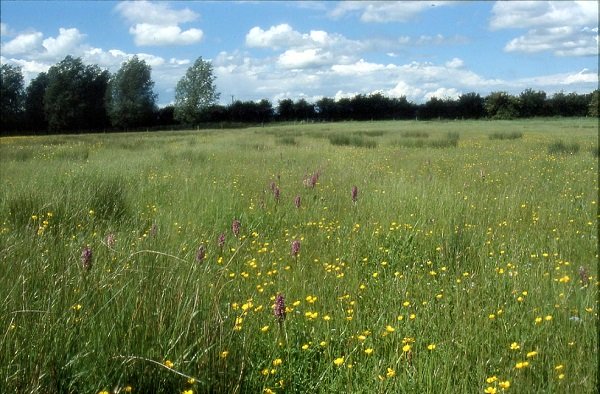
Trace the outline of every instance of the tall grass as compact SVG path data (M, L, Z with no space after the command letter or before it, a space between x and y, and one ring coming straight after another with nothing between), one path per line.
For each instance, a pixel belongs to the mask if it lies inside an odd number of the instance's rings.
M591 119L500 122L378 122L377 146L370 149L352 149L326 141L347 136L371 141L361 133L364 123L305 125L299 135L293 125L230 131L103 135L0 139L0 248L0 392L50 393L55 392L270 392L480 392L496 390L510 392L594 393L598 385L597 160L593 155L549 155L538 148L565 139L586 148L596 145L595 128L573 127L573 123L592 124ZM504 129L524 129L528 138L515 145L489 139L489 135ZM450 149L416 149L397 141L444 141ZM284 296L285 318L275 316L273 308L277 295ZM4 153L33 148L34 155L24 157ZM91 267L82 263L84 249L92 252ZM87 157L54 153L87 150ZM241 224L237 237L231 229L234 218ZM276 142L292 135L297 145ZM399 124L406 136L398 135Z

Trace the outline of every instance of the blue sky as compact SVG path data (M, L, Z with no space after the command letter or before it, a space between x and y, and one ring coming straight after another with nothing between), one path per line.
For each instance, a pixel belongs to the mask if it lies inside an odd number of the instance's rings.
M506 91L515 95L528 88L543 90L550 94L560 91L586 93L598 88L598 1L519 2L463 1L354 2L214 1L137 1L133 2L89 1L3 1L1 6L1 63L21 65L26 82L68 55L81 57L84 61L116 72L123 62L135 54L150 63L160 106L172 102L176 83L198 56L212 61L222 102L268 98L275 103L284 98L316 100L322 97L342 97L379 92L389 96L406 96L410 101L421 103L432 97L458 97L461 93L475 92L486 95L493 91Z

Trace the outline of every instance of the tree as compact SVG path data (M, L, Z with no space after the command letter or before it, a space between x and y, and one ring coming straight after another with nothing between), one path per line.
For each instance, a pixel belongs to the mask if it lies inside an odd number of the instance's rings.
M540 116L544 115L546 98L546 93L542 91L537 91L537 92L532 89L526 89L520 94L519 101L520 117L529 117Z
M46 119L44 108L44 98L48 83L48 74L42 71L38 76L31 81L26 90L25 103L25 116L28 129L34 131L39 131L46 130L48 126Z
M18 127L23 113L24 93L24 82L22 73L20 67L7 64L3 64L0 68L0 77L1 121L2 132Z
M599 117L600 94L600 90L596 89L592 94L592 96L589 104L588 115L592 117Z
M478 94L474 92L459 95L457 106L457 115L463 118L468 119L478 119L485 115L484 102L483 98Z
M506 92L493 92L485 98L485 108L488 116L493 119L512 119L518 116L518 101L515 97L510 95Z
M48 70L48 83L44 97L44 110L50 132L68 131L78 131L102 128L106 123L107 117L104 99L108 85L109 75L108 71L103 71L96 65L85 66L80 58L74 58L69 56Z
M177 83L175 95L175 119L184 123L192 124L201 121L202 113L217 102L220 96L216 89L214 82L216 78L213 73L212 63L205 61L200 56Z
M123 128L127 128L148 125L153 122L153 118L156 110L156 96L153 92L154 83L151 78L151 68L144 60L140 60L137 56L133 56L132 58L124 62L119 70L110 81L107 99L107 104L108 112L112 125Z

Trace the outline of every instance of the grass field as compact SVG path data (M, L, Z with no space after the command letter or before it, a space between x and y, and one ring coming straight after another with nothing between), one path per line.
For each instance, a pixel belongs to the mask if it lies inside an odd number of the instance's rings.
M266 392L341 393L594 393L598 385L598 119L544 119L519 121L396 122L278 125L248 129L126 134L2 138L0 142L0 393L41 393L257 393Z

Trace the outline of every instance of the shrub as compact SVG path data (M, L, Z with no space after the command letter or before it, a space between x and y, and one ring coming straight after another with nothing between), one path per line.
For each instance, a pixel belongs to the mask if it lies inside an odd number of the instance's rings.
M375 141L358 136L352 136L344 134L333 134L329 136L330 143L333 145L344 146L350 146L370 148L376 148L377 144Z
M565 143L561 139L550 144L548 148L548 153L553 155L560 154L575 154L579 151L580 147L578 143L574 142L570 143Z
M510 140L519 139L523 137L523 133L521 132L516 131L512 132L495 132L489 135L489 139L496 140Z

